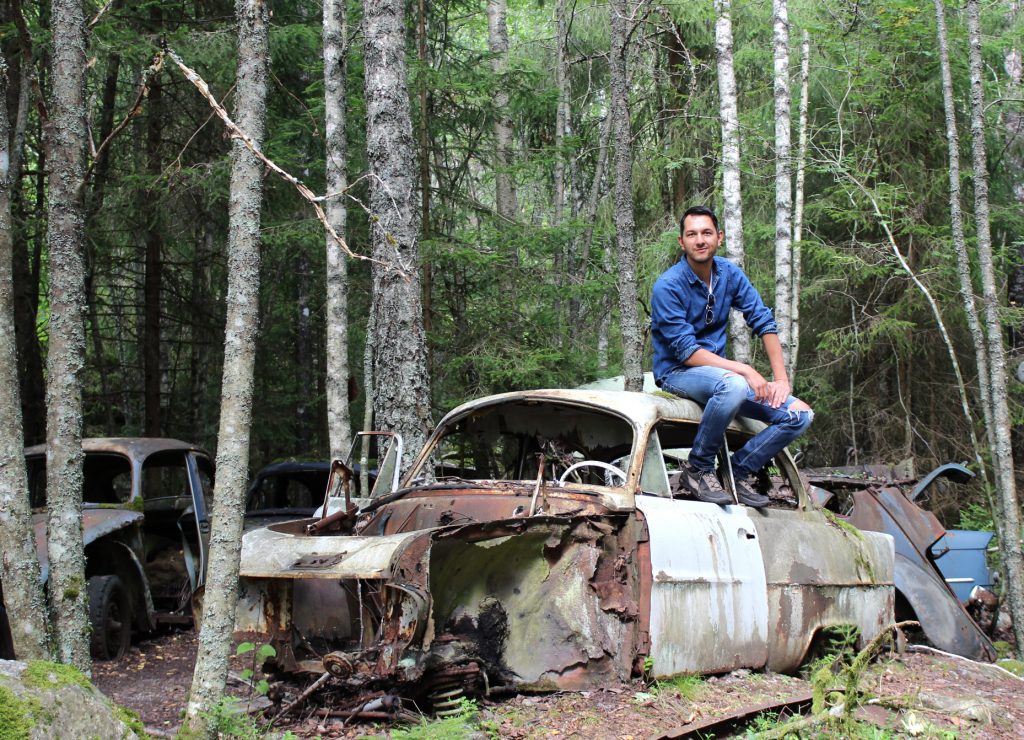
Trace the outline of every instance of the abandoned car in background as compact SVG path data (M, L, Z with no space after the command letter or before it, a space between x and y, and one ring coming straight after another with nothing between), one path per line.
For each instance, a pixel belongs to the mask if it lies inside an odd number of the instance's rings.
M942 650L973 659L991 661L996 660L996 652L990 640L964 607L951 582L974 580L966 574L979 570L960 552L961 562L944 566L943 559L952 560L948 534L935 515L920 505L932 487L945 480L965 484L975 475L960 464L945 464L921 478L882 466L854 466L806 471L814 500L860 530L887 533L894 538L895 554L896 619L918 621L927 641ZM990 533L965 532L964 535L980 535L982 551L975 554L984 566L984 547L991 537ZM956 570L965 563L969 566L967 571Z
M204 582L209 536L209 507L212 500L214 465L208 454L193 445L173 439L151 438L88 438L84 440L83 524L93 657L100 660L118 658L128 651L133 630L148 632L161 623L191 624L192 599ZM46 529L46 446L38 445L25 450L36 543L44 584L48 579L49 566ZM9 635L6 622L0 628L5 635Z
M236 637L274 645L276 669L287 672L331 673L337 684L353 692L389 687L405 695L438 697L503 687L518 690L588 689L622 681L645 670L656 678L692 672L721 673L743 667L795 671L821 632L840 625L856 627L862 645L893 622L893 538L839 526L813 505L787 451L759 476L773 503L761 510L715 505L677 497L677 471L694 438L702 409L691 401L643 393L541 390L486 397L460 406L445 417L409 469L399 490L380 492L359 510L348 500L348 467L336 460L326 515L250 531L244 535ZM727 446L734 449L761 426L740 418L727 430ZM733 486L725 453L719 461L727 490Z
M323 507L330 483L331 463L326 461L303 461L290 460L270 464L261 469L247 487L244 528L249 530L279 522L309 517ZM349 483L351 501L358 506L369 502L375 491L379 491L377 484L379 469L368 466L367 459L397 460L401 453L401 436L393 433L358 432L354 437L345 465L352 473ZM384 471L389 478L381 482L391 490L397 489L399 471L396 463ZM388 456L388 450L394 445L394 455ZM366 489L365 497L361 492Z

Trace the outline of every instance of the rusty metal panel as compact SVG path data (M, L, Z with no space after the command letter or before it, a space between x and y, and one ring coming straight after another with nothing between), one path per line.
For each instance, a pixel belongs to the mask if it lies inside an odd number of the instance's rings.
M84 544L87 545L109 534L144 522L144 514L135 511L116 508L88 508L83 511L83 532ZM47 516L44 512L32 516L36 547L41 567L41 577L44 584L48 579L48 550L46 530L47 526Z
M521 531L511 536L497 529L485 540L469 526L436 541L430 554L430 591L433 598L433 649L455 640L484 662L499 680L532 690L582 690L629 679L638 638L638 570L633 556L638 525L624 521L538 518L517 523Z
M761 667L767 659L768 615L765 569L756 528L745 507L734 506L720 507L707 503L637 496L637 506L645 515L649 529L652 575L650 633L654 677L661 677L686 672L722 672L741 667Z
M390 576L393 556L411 541L424 533L418 532L381 536L363 537L337 536L308 536L290 531L297 525L290 523L247 532L243 539L240 576L251 578L269 578L280 577L321 579L385 578Z
M827 627L850 625L859 628L861 645L865 644L893 621L894 602L893 541L891 537L873 532L860 532L828 522L822 513L768 509L758 513L754 520L760 536L766 570L770 623L776 626L769 645L767 668L779 672L794 671L800 664L816 632Z

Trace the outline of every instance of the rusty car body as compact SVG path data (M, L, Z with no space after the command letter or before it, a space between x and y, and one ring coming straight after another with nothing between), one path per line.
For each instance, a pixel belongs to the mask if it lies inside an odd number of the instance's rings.
M120 658L128 649L133 631L152 631L160 623L191 623L192 598L203 586L209 537L209 508L213 487L213 462L206 452L191 444L168 438L83 438L83 530L92 633L90 642L94 659ZM48 580L49 566L46 526L46 445L36 445L25 450L33 524L43 583Z
M244 534L236 638L273 644L279 671L333 674L336 684L353 692L389 688L407 694L450 696L452 691L587 689L622 681L644 670L656 677L695 672L716 673L743 667L793 672L823 629L854 625L865 642L891 624L894 606L892 538L836 525L812 504L788 451L778 456L761 478L774 501L768 508L724 507L675 497L675 474L694 437L702 409L690 401L655 394L606 391L539 390L490 396L459 406L441 421L396 491L380 495L358 512L343 499L326 518L282 523ZM727 442L734 447L762 427L740 418L727 430ZM732 482L724 452L720 464L729 487Z
M821 505L832 510L850 524L863 531L884 532L894 537L896 558L894 574L897 619L918 621L926 639L937 648L972 659L992 661L996 659L996 652L989 638L972 618L950 585L938 562L945 552L940 546L947 532L934 514L918 504L932 486L943 480L964 484L975 476L971 471L959 464L944 464L919 479L902 470L889 469L885 466L848 466L807 471L812 497Z

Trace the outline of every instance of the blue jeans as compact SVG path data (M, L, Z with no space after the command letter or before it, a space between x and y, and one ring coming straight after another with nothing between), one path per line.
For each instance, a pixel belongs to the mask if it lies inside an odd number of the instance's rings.
M813 411L792 411L788 409L796 399L790 395L778 410L754 398L754 392L743 377L733 372L711 366L698 366L672 372L661 380L661 389L704 405L704 413L689 455L690 465L699 470L713 470L716 456L722 445L725 431L729 423L738 415L764 422L768 426L749 440L733 455L732 464L735 477L742 478L756 473L778 453L807 429L813 419Z

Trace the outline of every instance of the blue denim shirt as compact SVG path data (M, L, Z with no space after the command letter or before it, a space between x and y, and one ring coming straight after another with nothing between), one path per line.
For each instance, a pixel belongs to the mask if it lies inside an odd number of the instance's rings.
M654 285L651 302L651 322L653 353L653 373L657 382L673 371L685 367L685 361L700 347L724 357L730 308L734 308L742 313L748 325L758 336L779 332L772 313L742 270L726 259L716 256L713 261L713 290L715 297L712 324L705 324L705 317L709 291L706 284L694 273L684 257L661 275Z

